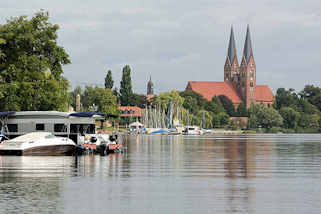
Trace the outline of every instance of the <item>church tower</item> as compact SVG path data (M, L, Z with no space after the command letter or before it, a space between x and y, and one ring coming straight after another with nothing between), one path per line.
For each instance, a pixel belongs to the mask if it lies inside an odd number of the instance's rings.
M239 72L239 66L237 58L235 41L234 36L233 25L231 28L230 38L228 47L228 51L226 60L224 68L224 81L228 81L232 83L233 83L234 87L236 88L238 84Z
M249 25L247 27L246 37L244 46L243 55L240 68L240 93L241 97L243 100L246 107L247 108L249 108L252 103L255 104L256 102L256 65L254 59L252 48L251 38L250 34Z
M149 82L148 80L147 89L147 95L154 95L154 87L151 79L151 75L150 78Z

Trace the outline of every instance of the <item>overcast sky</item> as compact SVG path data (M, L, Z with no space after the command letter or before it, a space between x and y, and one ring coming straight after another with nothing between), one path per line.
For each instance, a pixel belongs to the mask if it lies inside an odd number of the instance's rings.
M313 84L321 88L321 0L298 1L288 0L241 0L117 0L63 0L2 0L0 8L0 24L4 23L10 17L25 15L31 16L41 9L49 11L52 23L60 25L59 36L59 45L63 46L71 58L72 64L64 67L64 76L68 78L72 86L88 84L102 86L108 69L111 69L116 86L119 87L123 65L129 64L132 69L132 78L133 90L137 93L146 93L147 82L151 74L156 93L172 90L184 90L188 81L223 81L223 69L227 53L228 43L231 24L234 28L238 58L239 62L242 56L247 23L250 27L254 56L257 67L257 84L268 84L274 93L278 87L293 88L300 92L306 84Z

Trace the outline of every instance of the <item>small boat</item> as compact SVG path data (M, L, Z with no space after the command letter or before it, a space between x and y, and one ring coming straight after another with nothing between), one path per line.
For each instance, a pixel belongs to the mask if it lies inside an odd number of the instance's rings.
M87 150L102 154L107 154L112 152L121 151L122 151L122 144L118 143L118 135L114 134L111 135L107 134L103 134L97 133L99 134L91 134L84 136L84 140L81 144L82 147Z
M199 128L201 127L195 126L186 126L183 132L184 135L199 135L203 134L203 131Z
M0 155L70 155L74 153L77 149L76 145L71 139L63 137L58 137L49 132L32 132L9 140L3 141L0 145Z

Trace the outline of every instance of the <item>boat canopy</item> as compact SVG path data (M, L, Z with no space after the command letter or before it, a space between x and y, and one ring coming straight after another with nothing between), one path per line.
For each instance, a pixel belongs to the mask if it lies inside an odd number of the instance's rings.
M9 111L7 112L0 112L0 117L7 116L9 116L15 113L14 111Z
M72 113L68 116L81 117L92 117L96 115L100 116L109 117L115 118L118 116L111 114L107 114L99 112L74 112L76 113Z

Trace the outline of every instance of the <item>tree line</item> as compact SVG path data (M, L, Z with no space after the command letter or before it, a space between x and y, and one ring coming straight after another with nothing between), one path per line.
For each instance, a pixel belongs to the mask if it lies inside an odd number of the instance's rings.
M25 16L8 19L6 23L0 26L0 111L47 111L52 110L67 111L69 106L75 107L76 95L80 95L82 104L81 111L99 111L111 114L119 115L118 104L125 106L133 106L159 108L166 112L171 102L180 109L181 120L185 124L201 125L205 128L245 128L251 130L260 130L268 132L321 132L321 88L310 85L306 85L303 90L297 93L294 89L278 88L273 106L269 108L261 104L253 105L247 110L242 102L236 109L231 100L223 95L214 97L209 102L203 96L192 91L174 91L161 93L148 101L144 94L133 93L131 78L131 69L129 65L125 65L122 70L122 76L119 89L115 87L111 69L107 71L104 88L85 86L84 88L77 86L73 91L69 92L70 85L68 80L63 75L63 66L71 63L70 58L63 47L59 46L57 42L59 26L49 22L49 13L44 11L39 11L29 19ZM248 127L240 127L230 121L230 117L248 117Z

